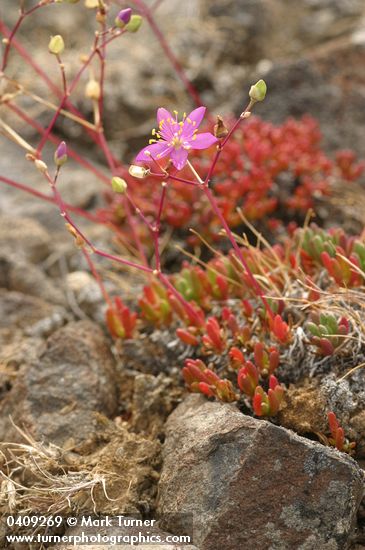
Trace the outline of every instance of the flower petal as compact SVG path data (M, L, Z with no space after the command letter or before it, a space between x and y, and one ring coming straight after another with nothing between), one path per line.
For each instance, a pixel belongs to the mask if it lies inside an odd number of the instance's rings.
M158 108L157 113L158 131L162 138L166 140L166 141L170 141L173 137L174 132L178 130L178 126L174 117L169 111L164 108Z
M204 149L208 148L214 144L217 143L218 140L213 134L209 133L202 133L196 135L192 138L188 140L189 146L193 149Z
M149 145L141 150L136 157L136 162L152 162L153 158L157 160L164 157L168 155L172 149L166 141L159 141L150 145Z
M162 120L166 120L170 119L174 120L174 118L172 114L167 110L164 108L159 108L157 111L157 121L159 125Z
M199 107L192 111L186 118L184 122L183 131L183 136L186 138L192 136L194 131L198 128L202 121L204 117L206 109L205 107Z
M188 151L181 147L182 148L176 149L174 149L171 153L170 157L173 164L177 170L181 170L185 165L187 161L188 155Z
M201 123L204 117L206 109L205 107L201 106L192 111L188 116L189 119L196 123L195 129L196 128L201 124Z

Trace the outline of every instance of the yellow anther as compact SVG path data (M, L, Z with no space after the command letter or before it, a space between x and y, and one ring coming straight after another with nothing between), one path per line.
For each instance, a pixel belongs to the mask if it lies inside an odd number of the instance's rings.
M187 120L189 124L192 124L193 122L188 116Z
M150 145L157 142L158 141L154 139L150 139L149 142Z

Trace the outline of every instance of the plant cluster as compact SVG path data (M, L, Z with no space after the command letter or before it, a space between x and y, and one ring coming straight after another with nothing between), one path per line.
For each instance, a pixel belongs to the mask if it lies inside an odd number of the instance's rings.
M298 328L306 326L308 349L324 356L339 354L354 328L348 317L321 311L320 294L328 288L355 288L365 285L365 236L351 237L341 229L324 230L314 225L297 230L292 222L279 243L270 246L250 223L265 218L268 227L274 229L283 222L304 219L317 198L329 196L334 178L352 182L361 176L365 166L350 151L340 151L332 161L321 151L319 125L309 117L275 126L250 115L254 105L266 97L266 84L262 79L249 89L247 105L238 118L204 123L205 107L161 33L154 17L155 3L150 9L143 0L132 0L132 8L114 9L115 5L106 0L88 1L87 6L95 12L96 30L89 55L82 58L80 68L72 76L61 58L67 45L60 34L50 38L48 50L59 72L59 84L53 82L19 42L16 35L23 22L41 9L63 3L59 0L40 0L27 10L21 0L19 17L12 31L0 20L5 45L0 77L4 83L3 105L41 135L35 148L14 129L0 120L2 131L22 148L51 190L51 197L1 175L0 181L26 191L57 205L67 228L82 251L107 303L106 322L112 337L123 339L134 338L147 322L156 327L170 327L189 356L181 372L189 389L225 402L242 401L258 416L272 416L278 413L285 389L277 377L281 359L295 343ZM162 107L157 110L157 125L149 144L142 149L128 170L112 153L104 132L106 62L109 44L139 30L143 19L147 20L197 108L181 116ZM72 159L107 185L105 208L92 214L64 203L57 186L63 165ZM8 75L8 68L13 47L53 94L52 116L45 128L23 110L17 98L27 90ZM139 312L133 311L118 297L108 296L90 252L146 274L147 282L139 299ZM205 263L199 258L186 262L173 274L166 274L161 256L163 232L173 227L188 246L207 244L214 256ZM105 158L106 170L98 169L56 136L54 129L59 117L65 117L82 127ZM136 255L127 257L97 248L75 220L74 214L105 225L122 241L130 243ZM85 97L92 108L92 121L80 112L73 101L73 93L84 80ZM330 416L332 439L341 451L350 448L335 417ZM54 167L49 167L41 157L47 142L54 143ZM257 247L238 234L245 225L258 239ZM305 307L299 316L292 306L293 299L303 300ZM216 243L224 238L230 248L224 254ZM192 234L185 233L187 225L196 231ZM43 106L51 103L37 98Z
M345 437L343 428L341 427L335 414L333 411L330 411L327 416L328 416L328 422L330 430L331 435L328 440L329 444L334 447L338 449L339 451L349 453L347 454L352 454L355 448L356 444L355 442L351 442Z
M309 208L314 208L316 199L331 196L334 177L340 181L350 182L359 178L364 171L365 163L357 161L355 154L346 150L337 152L335 159L331 160L321 149L321 134L317 122L308 115L299 120L289 119L281 125L276 126L257 117L251 117L244 126L239 128L226 145L215 168L212 184L218 205L232 229L242 226L244 218L250 221L263 221L271 230L281 225L281 221L303 220ZM200 242L196 235L186 234L185 228L193 228L208 242L219 241L219 221L205 198L195 186L187 186L177 180L169 194L161 220L165 228L174 228L184 235L187 243L193 246ZM158 186L155 178L148 174L138 185L139 203L148 216L153 216L158 202ZM128 221L120 198L107 191L106 198L109 205L98 212L101 218L118 225L126 232ZM205 151L194 151L192 158L196 170L200 173L209 168L209 157ZM148 236L141 227L141 238L148 244ZM180 176L187 178L189 174L188 169L183 169Z

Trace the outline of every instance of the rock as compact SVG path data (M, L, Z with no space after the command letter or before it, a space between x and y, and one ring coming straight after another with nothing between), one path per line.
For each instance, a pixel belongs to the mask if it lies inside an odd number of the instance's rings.
M18 256L31 262L37 263L43 260L49 255L51 248L51 237L47 232L37 221L30 218L0 215L0 250L8 252L13 257L17 258Z
M65 297L63 293L54 283L51 279L47 277L39 267L28 262L18 259L9 253L0 252L0 286L12 290L18 291L32 296L36 296L46 301L53 303L62 305L65 301Z
M256 74L255 77L264 77L268 86L267 99L254 110L259 115L276 123L281 123L289 116L299 117L308 113L319 121L324 137L324 147L334 150L340 148L352 148L362 156L365 146L365 140L363 130L365 119L365 71L363 62L364 50L363 46L354 45L348 40L338 40L300 59L275 62L270 70L264 74ZM237 113L242 106L243 97L242 95L236 105ZM339 116L342 123L339 129Z
M75 271L68 274L66 278L66 285L72 293L77 303L82 309L88 313L92 313L99 304L104 300L99 286L94 278L90 274L85 271Z
M1 367L0 390L0 400L12 388L13 384L17 377L17 372L22 366L27 365L32 361L36 359L41 350L44 345L44 341L40 338L24 337L16 331L12 331L12 335L14 338L7 339L1 338L2 334L0 333L0 363Z
M97 436L97 432L103 429L102 415L111 416L116 412L117 398L115 386L113 361L107 340L98 326L88 321L73 322L55 332L48 340L46 348L38 358L20 372L16 382L2 403L0 409L1 424L0 431L0 440L17 440L17 433L9 418L10 413L15 425L26 428L36 440L43 438L60 446L76 447L81 444L91 444Z
M186 529L184 514L192 514L194 521L194 543L202 550L250 548L253 542L256 548L270 548L274 550L308 549L347 549L363 490L363 476L357 464L349 457L270 423L243 415L233 406L204 400L201 396L191 395L173 412L166 424L166 440L164 448L164 462L160 480L158 510L162 518L161 527L176 533L182 533Z
M48 336L53 331L63 325L67 317L65 310L61 307L50 304L37 297L26 295L19 292L11 291L0 289L0 330L8 330L10 326L12 330L19 329L26 334L37 337L44 336Z

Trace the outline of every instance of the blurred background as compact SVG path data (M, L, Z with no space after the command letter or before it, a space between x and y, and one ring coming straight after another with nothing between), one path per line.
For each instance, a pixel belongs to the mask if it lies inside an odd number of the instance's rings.
M267 100L256 109L257 114L275 122L281 122L289 115L298 116L308 112L320 121L327 149L350 147L360 153L364 153L365 93L365 5L364 0L169 0L147 0L146 4L154 7L155 21L188 77L200 94L203 102L214 114L239 113L245 104L250 83L264 77L268 85ZM136 35L128 35L110 45L108 58L105 119L107 136L116 155L127 160L140 145L153 124L156 108L162 106L187 112L193 105L163 52L156 35L146 21ZM52 78L59 78L57 67L47 49L50 34L62 34L67 45L63 59L70 74L80 66L79 55L89 52L95 26L95 9L85 9L84 0L76 4L48 6L29 18L19 30L18 39ZM23 62L14 63L14 52L11 73L39 92L43 86ZM1 0L0 16L10 28L16 21L19 5L17 0ZM63 121L59 131L82 141L84 137L81 129ZM133 2L111 0L110 5L110 22L121 7L133 6ZM38 105L30 105L40 121L47 121L50 115ZM77 90L77 103L87 111L81 83ZM24 0L27 9L37 2Z
M104 122L105 134L113 155L127 165L144 145L156 123L156 109L161 106L184 113L195 107L194 102L173 67L177 63L212 115L238 115L247 104L249 87L260 78L264 78L269 88L265 101L255 106L255 113L264 119L279 124L291 116L298 118L307 113L318 120L323 136L323 148L330 156L338 149L349 148L364 158L365 141L365 2L361 0L155 0L145 0L145 5L153 9L153 29L145 18L137 34L127 33L108 45L106 69ZM49 36L62 34L66 47L62 57L69 80L76 74L82 65L82 58L90 52L96 29L100 28L96 21L95 0L80 0L76 3L61 2L43 7L24 20L16 35L18 42L53 82L60 83L60 73L55 58L48 51ZM30 66L11 48L6 74L23 85L15 104L45 128L49 124L53 113L37 96L58 105L59 101ZM77 207L91 209L103 205L100 180L74 162L69 162L63 169L59 188L65 201ZM0 213L33 217L50 230L63 230L62 220L54 215L54 207L37 198L2 184L0 198ZM23 150L0 134L0 173L47 194L47 185L25 159ZM64 117L59 117L53 132L108 175L104 154L93 143L83 127ZM83 75L72 96L74 104L92 122L93 108L91 100L84 95L87 81L100 70L96 62ZM35 148L40 136L10 110L6 103L0 104L0 116ZM20 4L18 0L0 0L0 23L11 29L16 24ZM337 202L357 210L354 232L360 231L363 224L362 192L353 187L351 200L341 196ZM139 0L110 0L107 22L111 26L120 9L131 6L136 13L143 8ZM52 163L54 148L50 143L44 150L44 161ZM342 223L340 216L323 210L322 216L334 223ZM8 81L2 78L0 92L4 94L14 91ZM38 4L37 0L22 0L26 10Z

